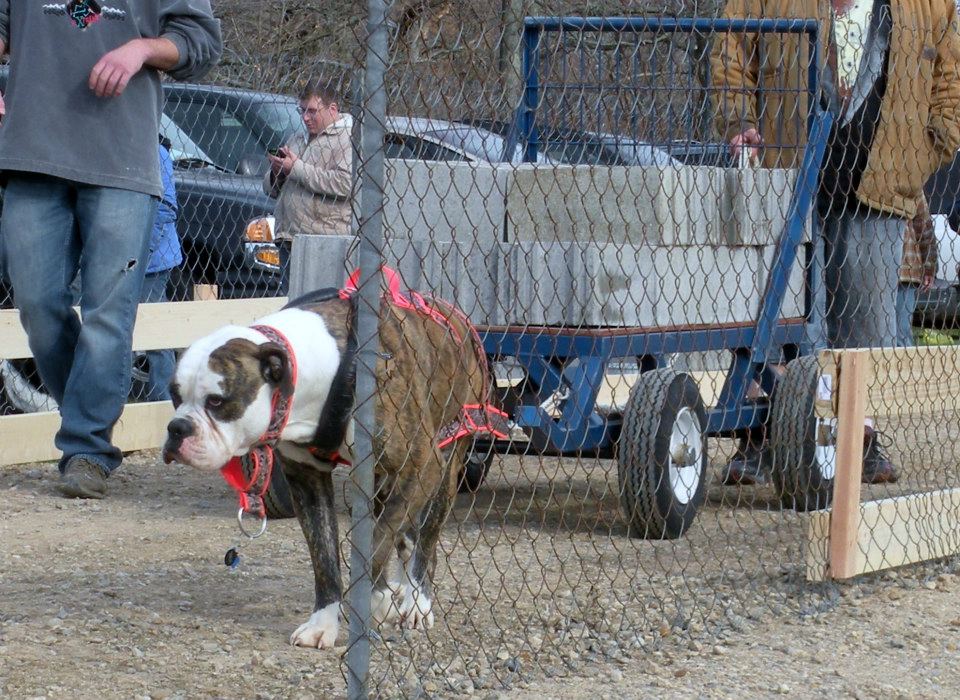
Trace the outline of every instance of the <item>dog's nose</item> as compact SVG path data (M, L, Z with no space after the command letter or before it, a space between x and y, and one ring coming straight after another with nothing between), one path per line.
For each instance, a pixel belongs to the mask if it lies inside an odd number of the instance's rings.
M178 442L190 436L194 433L194 427L191 421L184 418L174 418L168 425L167 429L170 438Z

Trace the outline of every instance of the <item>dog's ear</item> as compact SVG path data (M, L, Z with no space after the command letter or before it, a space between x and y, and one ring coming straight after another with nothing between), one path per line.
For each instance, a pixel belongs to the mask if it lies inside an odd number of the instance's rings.
M290 372L289 360L286 351L278 343L268 342L259 346L258 357L260 363L261 375L266 382L273 386L278 386L285 389L292 389L292 379Z

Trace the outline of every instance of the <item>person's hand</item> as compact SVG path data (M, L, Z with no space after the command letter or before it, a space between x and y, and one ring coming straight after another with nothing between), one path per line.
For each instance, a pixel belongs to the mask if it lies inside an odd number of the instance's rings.
M750 128L734 137L730 142L730 148L732 156L736 159L740 159L742 151L746 148L748 149L747 154L748 159L752 161L759 158L759 150L763 143L762 139L758 131L754 128Z
M5 115L5 102L4 97L2 93L0 93L0 122Z
M279 156L267 155L271 165L271 171L277 174L281 174L285 176L289 174L294 164L298 160L297 156L290 151L285 147L281 147Z
M923 274L920 286L920 291L926 291L930 289L933 285L934 281L934 275L930 274Z
M99 97L112 97L119 96L125 89L131 78L142 69L146 58L146 51L138 40L133 40L105 54L95 65L90 74L88 83L91 90Z

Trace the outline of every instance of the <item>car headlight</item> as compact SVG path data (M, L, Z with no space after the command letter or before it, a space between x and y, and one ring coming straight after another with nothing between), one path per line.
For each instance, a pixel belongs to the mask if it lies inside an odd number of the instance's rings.
M249 222L246 227L245 234L247 241L261 243L271 243L274 241L275 221L275 216L267 216L265 217L260 217Z

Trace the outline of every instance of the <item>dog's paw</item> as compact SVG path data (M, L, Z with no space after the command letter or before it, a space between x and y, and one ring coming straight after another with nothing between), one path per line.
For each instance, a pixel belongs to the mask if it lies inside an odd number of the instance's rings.
M398 619L400 614L400 610L396 601L397 594L399 593L399 587L395 584L388 584L388 587L384 589L375 589L372 594L371 603L371 620L374 626L380 626L394 621Z
M329 605L313 613L307 622L299 626L291 636L290 641L291 645L321 649L334 648L339 631L340 602Z
M434 616L432 610L432 599L418 587L411 585L405 585L400 610L400 623L402 627L417 630L426 630L432 628L434 621Z

